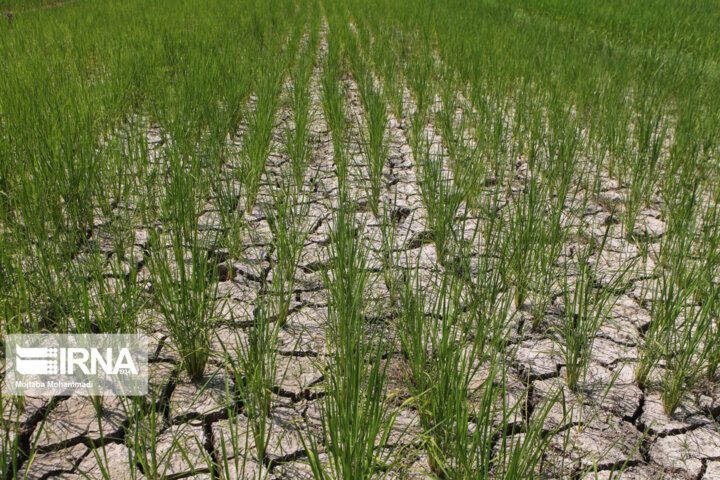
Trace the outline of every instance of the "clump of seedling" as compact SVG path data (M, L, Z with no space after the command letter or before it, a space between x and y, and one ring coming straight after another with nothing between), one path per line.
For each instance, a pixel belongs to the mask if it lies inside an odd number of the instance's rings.
M367 131L361 136L361 146L367 165L370 188L369 203L372 211L376 218L380 217L379 203L382 184L382 174L388 152L388 146L385 134L388 121L387 108L383 94L379 89L370 86L365 89L362 99L366 115Z
M705 361L705 355L709 350L704 346L709 332L714 329L712 316L716 311L716 295L700 295L704 298L701 305L696 305L695 296L700 282L694 281L685 286L678 282L679 269L663 269L659 274L652 292L651 320L641 339L639 360L635 375L636 381L642 386L650 386L650 375L662 361L664 368L660 381L661 393L665 410L668 415L672 414L680 404L687 391L691 390L701 375Z
M152 253L149 266L152 274L155 300L167 327L183 368L191 379L196 380L202 377L210 354L210 340L218 304L214 262L210 254L210 245L199 236L196 229L190 245L186 245L181 236L173 232L169 238L171 245L167 249L165 243L167 236L155 234L152 240Z
M335 43L329 41L329 49L323 64L323 73L321 79L323 112L331 132L331 138L333 146L333 156L336 167L340 191L345 189L348 172L348 160L347 146L348 122L346 117L345 94L344 88L340 81L340 53Z
M281 180L272 191L273 202L265 208L266 219L273 236L272 243L275 264L271 284L269 288L274 300L273 314L278 322L283 325L287 319L294 290L295 276L304 246L312 226L308 221L310 202L309 197L301 191L296 191L290 182Z
M364 294L368 279L367 262L367 248L355 222L354 216L347 204L341 204L334 217L329 249L330 267L324 278L329 293L328 332L327 344L331 359L326 372L326 393L322 403L322 429L330 464L324 465L320 460L317 439L310 433L303 440L315 478L349 478L368 479L382 477L389 455L388 450L382 448L388 441L395 419L385 394L385 383L387 364L383 357L387 343L381 326L366 325Z
M246 187L246 212L251 213L255 203L268 156L272 147L272 138L275 125L275 115L278 105L284 71L282 64L270 60L265 63L257 76L257 101L254 109L249 115L247 131L244 136L243 153L243 175Z
M561 340L561 350L565 360L567 380L568 386L573 390L578 390L584 380L591 357L594 343L598 333L613 303L613 293L622 282L626 275L629 267L624 268L614 273L602 288L597 285L598 266L600 262L596 260L593 267L590 262L591 255L595 255L597 260L601 257L606 245L609 228L600 242L592 241L586 246L579 246L575 260L577 271L574 276L567 270L564 276L565 282L562 295L564 309L558 330ZM569 278L574 278L571 284Z
M249 422L253 443L258 461L263 462L267 460L267 451L270 440L270 423L269 416L278 372L277 359L277 340L280 324L272 319L268 311L266 300L260 298L260 303L254 312L252 328L248 332L247 342L241 342L236 353L239 360L229 360L236 384L242 385L240 399Z
M625 219L624 223L626 236L632 238L639 211L647 205L658 179L657 171L660 166L660 158L667 133L667 126L664 112L653 104L653 96L642 96L634 132L634 154L630 155L628 161L622 164L625 170L624 176L628 185L625 201Z
M297 188L301 189L304 182L304 177L310 158L310 126L313 114L310 110L310 93L309 89L316 51L316 44L310 42L302 53L292 73L292 88L290 92L290 98L293 115L293 128L288 127L285 132L287 152L291 160L292 175Z
M462 194L444 170L443 155L431 153L429 139L424 139L416 153L419 157L420 175L418 181L421 189L422 197L428 213L428 226L437 251L438 259L442 262L447 261L456 238L456 233L454 229L455 220L462 203Z

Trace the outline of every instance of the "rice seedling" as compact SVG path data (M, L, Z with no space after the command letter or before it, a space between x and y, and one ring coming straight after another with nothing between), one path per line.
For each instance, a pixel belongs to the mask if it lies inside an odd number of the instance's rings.
M661 384L661 396L666 414L672 415L679 406L686 393L691 390L701 375L704 364L702 344L708 336L708 332L712 319L710 315L715 312L714 298L710 298L700 307L693 305L683 305L679 325L668 328L664 346L665 369Z
M216 453L219 458L218 463L219 472L218 477L224 480L231 480L237 475L249 475L253 464L249 459L250 431L241 432L237 424L238 415L230 410L227 423L228 426L227 433L221 435L216 444ZM265 470L265 477L269 474L269 470Z
M230 359L230 367L237 385L241 385L240 392L240 398L250 425L251 434L256 456L259 462L264 462L268 460L267 451L270 440L270 427L269 418L275 384L278 372L277 361L277 337L280 323L271 321L267 305L261 303L254 313L253 326L248 335L247 343L240 346L237 352L238 356L238 361Z
M663 112L654 106L651 101L642 100L638 113L635 154L631 155L628 162L621 164L627 169L624 175L629 186L627 195L625 199L625 220L626 236L630 237L634 235L634 229L638 213L648 202L650 194L658 177L652 173L658 168L663 145L667 132L667 127ZM652 93L647 96L641 96L642 99L652 98Z
M170 237L171 245L168 251L164 243L166 237L155 234L152 240L152 252L149 266L152 273L155 301L164 318L165 323L181 361L182 367L192 380L197 380L202 377L210 354L210 344L215 314L218 308L217 283L213 281L215 268L209 252L209 246L200 238L196 229L190 245L186 245L179 233L173 232Z
M711 320L708 329L708 338L706 342L704 355L707 359L707 377L711 380L716 377L720 363L720 346L716 340L720 334L720 314L718 310L720 306L716 281L716 277L720 263L720 236L718 231L720 224L718 215L720 212L715 201L713 206L706 209L703 214L703 225L700 243L703 247L700 255L700 263L697 269L701 276L696 293L699 304L705 309L705 303L709 303L708 314Z
M435 69L434 60L431 55L430 49L423 45L418 45L416 53L417 57L412 59L408 62L406 75L408 87L412 93L415 103L415 111L412 113L409 139L414 151L420 151L422 142L424 141L424 129L427 124L431 107L434 100L435 88L434 81Z
M293 114L293 128L287 127L285 132L287 152L291 160L293 178L298 189L302 187L310 158L309 142L310 138L310 126L313 114L310 110L310 97L309 90L317 46L316 39L309 41L305 49L300 55L292 74L291 102Z
M400 252L396 247L397 235L397 213L393 206L397 204L394 198L389 207L386 202L383 206L382 215L380 223L381 233L381 244L380 251L383 273L383 280L390 296L391 305L396 305L399 300L399 294L400 288L397 268Z
M369 180L369 203L372 211L376 218L380 217L379 203L382 184L383 168L385 164L388 152L388 146L385 134L388 122L387 109L383 94L380 90L368 85L364 90L362 97L367 123L367 132L361 135L361 146L367 166L367 172ZM368 82L373 81L369 78Z
M598 261L593 268L589 263L590 255L594 253L600 256L605 248L608 234L608 229L599 244L578 248L576 262L578 271L572 284L569 283L569 271L565 275L565 284L563 290L563 300L564 310L559 331L561 339L561 350L564 355L568 387L576 391L585 379L595 339L606 317L608 311L613 305L613 293L622 283L632 263L613 274L605 287L600 289L595 286L598 270Z
M246 191L246 212L251 213L255 203L264 171L267 158L272 148L272 133L275 126L275 115L281 90L284 71L283 64L269 61L259 65L260 73L255 76L258 80L256 87L257 93L257 102L254 109L249 115L247 128L249 132L244 136L243 155L243 175Z
M2 472L17 472L20 466L18 463L19 454L21 450L19 435L20 431L22 401L21 397L15 398L4 397L0 402L0 424L3 430L6 434L0 439L0 467Z
M399 331L401 350L407 363L409 388L413 396L410 401L417 409L424 435L424 445L433 474L443 478L518 478L532 475L539 463L548 440L542 432L545 419L558 397L554 394L536 410L537 417L524 430L526 437L514 437L512 428L506 428L523 402L508 405L505 393L507 366L498 354L502 351L502 342L491 336L499 333L489 326L484 333L489 337L488 344L494 347L486 349L484 343L476 340L463 343L461 313L458 289L462 284L451 277L441 279L437 298L431 301L416 284L419 278L408 279L403 293ZM498 322L500 317L483 317L478 324ZM471 387L469 382L478 376L485 379L479 384ZM426 307L430 307L431 314L426 314ZM474 311L472 302L468 311ZM478 337L484 334L478 330Z
M321 77L322 99L322 107L324 115L330 129L333 148L333 159L337 169L337 174L341 191L345 190L345 183L348 175L347 134L349 126L346 115L345 96L344 88L339 79L340 73L340 56L339 47L331 36L329 40L328 51L323 63L323 72Z
M448 68L443 75L444 79L440 91L442 107L440 111L436 113L436 121L442 136L443 144L448 154L449 160L452 166L463 160L461 157L462 152L461 148L464 144L465 136L465 117L464 113L459 115L456 112L459 107L458 91L459 83L454 72Z
M375 478L385 476L389 453L385 448L393 426L394 415L385 395L385 382L387 363L383 359L386 342L381 326L366 325L363 295L367 282L366 255L361 233L357 231L353 215L346 205L342 205L333 219L330 248L331 266L325 278L329 293L329 323L327 343L331 361L327 368L326 394L322 406L322 429L330 464L325 465L320 462L317 439L310 433L302 440L315 478Z
M506 269L506 285L513 285L516 305L522 306L532 288L532 281L536 276L538 267L544 268L545 272L552 267L550 255L544 255L549 238L545 208L548 202L548 192L541 179L531 175L518 199L512 203L505 231L506 246L502 251L506 257L505 261ZM536 321L539 322L544 310L535 312L538 316Z
M453 285L442 285L438 298L432 308L434 318L426 319L424 312L414 320L427 324L428 333L419 346L423 348L422 342L428 341L431 354L424 365L420 366L421 355L410 360L414 372L425 377L424 383L413 375L412 379L414 388L421 387L413 392L418 396L420 421L428 436L425 447L429 455L431 470L438 476L452 475L455 460L453 453L463 449L455 445L455 440L462 442L467 434L467 424L457 420L455 416L466 417L468 385L471 377L476 373L478 368L473 349L464 349L462 344L458 344L458 323L456 305L451 305L453 295L449 290ZM411 341L411 337L403 342L407 344ZM432 365L430 373L426 371Z
M424 203L428 213L428 225L437 253L438 259L443 262L449 259L449 254L456 239L456 233L454 229L454 223L462 202L462 194L451 179L449 179L444 169L443 155L430 152L429 138L419 143L417 152L419 163L420 175L418 181Z
M163 452L158 449L160 433L163 423L162 412L158 407L160 399L157 394L153 394L146 405L145 398L132 398L125 402L124 409L131 420L126 433L126 439L132 462L146 478L157 479L166 477L170 466L168 461L173 452L172 448Z
M73 321L75 329L79 332L88 333L136 333L139 327L138 316L147 302L147 296L138 281L138 268L132 267L126 270L120 256L114 256L107 267L96 260L88 273L96 287L92 291L81 284L78 289L80 296L74 306ZM109 274L105 271L109 268Z
M290 183L282 182L272 189L273 203L268 205L265 209L265 213L268 224L273 236L272 244L275 261L272 280L269 290L274 300L272 314L280 325L284 325L288 317L295 284L295 277L303 250L312 225L308 220L309 210L311 203L307 195L295 191Z
M663 240L661 250L665 252L665 263L661 268L652 293L651 321L644 333L639 365L636 370L636 380L642 385L648 385L651 372L662 362L664 369L660 381L661 395L666 413L670 415L676 410L686 393L698 380L705 365L707 354L708 367L711 371L714 362L712 348L707 346L710 332L714 330L714 316L716 312L716 289L702 280L706 270L699 270L686 264L691 250L687 219L672 222L667 236ZM713 271L712 265L704 265Z
M230 168L223 172L213 185L215 209L218 213L223 231L221 241L224 246L235 256L239 256L242 248L241 242L242 234L246 225L244 218L245 212L243 198L245 177L241 168Z

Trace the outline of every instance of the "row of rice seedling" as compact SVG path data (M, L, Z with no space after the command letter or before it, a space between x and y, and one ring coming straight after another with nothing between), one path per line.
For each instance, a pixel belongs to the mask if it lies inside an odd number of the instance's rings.
M330 356L326 371L325 395L321 405L322 438L318 438L309 431L303 442L315 478L376 478L389 464L391 451L385 448L393 427L394 415L385 392L385 383L387 364L382 358L390 342L382 325L371 325L366 322L365 291L368 281L367 258L367 246L363 244L362 225L358 227L352 210L346 202L340 205L334 216L329 249L331 264L325 278L329 296L327 346ZM324 450L329 458L323 462L320 455Z

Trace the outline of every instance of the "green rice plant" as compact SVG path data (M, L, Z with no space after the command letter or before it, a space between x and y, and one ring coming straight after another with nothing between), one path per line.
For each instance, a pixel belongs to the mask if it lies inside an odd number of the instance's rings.
M508 158L514 158L509 151L513 148L512 143L507 141L508 127L506 123L506 99L498 98L488 98L485 91L479 87L473 87L471 91L471 101L473 106L479 113L472 117L477 126L474 130L474 137L478 158L470 158L468 164L472 167L468 175L476 175L470 178L482 178L487 182L502 185L506 174ZM468 200L472 206L477 202L469 195Z
M112 247L112 252L109 254L99 249L99 244L84 254L85 276L89 281L81 285L83 300L77 311L83 310L86 324L83 328L84 332L120 333L136 333L142 326L138 318L148 301L148 296L140 280L140 270L144 262L143 258L137 258L134 244L137 236L131 227L132 218L117 215L107 227L110 231ZM79 319L75 317L76 328L80 329Z
M375 73L382 79L384 95L396 119L400 122L404 117L404 98L405 86L403 72L406 49L399 55L397 51L402 42L397 31L393 29L371 31L368 24L364 24L367 28L365 38L366 38L365 49L373 60ZM374 36L374 41L371 41L370 36Z
M457 169L454 166L457 162L462 161L461 155L462 151L461 147L465 144L465 113L458 116L457 111L460 103L458 97L458 90L459 84L456 72L447 66L443 74L443 78L440 93L442 107L435 117L439 132L441 133L443 144L448 154L449 161L454 171Z
M465 285L467 300L463 308L466 313L463 330L472 340L476 354L480 358L506 349L512 318L513 296L504 283L503 270L503 256L497 253L503 249L503 240L499 231L503 223L496 218L483 223L475 234L474 242L459 246L455 255L459 275ZM450 268L449 273L458 274ZM473 256L473 251L479 252Z
M556 265L567 240L568 230L563 217L574 180L574 176L580 174L577 170L579 138L576 125L567 111L563 110L559 112L553 111L544 147L546 154L542 167L542 183L547 185L538 190L548 190L539 194L546 207L540 207L544 214L532 220L538 223L532 257L535 261L535 268L532 274L532 287L533 295L532 316L533 330L538 331L548 306L554 294L553 288L556 284L558 273ZM534 206L530 206L529 211L533 210Z
M342 34L342 38L343 52L348 64L349 70L352 74L357 85L361 100L365 107L365 100L368 96L369 91L374 88L374 79L368 62L362 52L355 33L345 25L343 23Z
M675 279L670 271L662 270L660 274L657 283L653 289L652 294L651 320L641 338L638 364L635 371L635 379L643 387L648 386L649 375L662 357L665 348L664 343L668 333L667 329L674 329L682 310L682 306L689 300L691 291L686 290L679 290L675 283Z
M18 333L21 331L22 319L21 313L25 309L24 305L27 305L29 300L28 289L24 276L20 274L20 268L17 264L17 260L13 259L9 253L10 249L6 242L4 235L0 235L0 319L0 331L10 333Z
M293 178L299 190L304 183L304 176L307 169L311 153L309 144L310 138L310 125L312 121L313 114L310 110L310 95L309 90L316 52L316 45L310 41L305 51L301 53L299 60L292 73L292 88L290 96L293 114L293 128L287 127L285 131L286 149L291 161Z
M677 281L680 288L690 287L697 277L693 262L688 260L696 255L695 243L698 229L709 213L712 217L712 208L703 207L700 200L706 195L702 180L704 176L701 155L702 146L692 139L697 133L692 121L687 118L692 117L692 113L683 113L677 123L673 142L670 148L662 189L664 204L663 218L667 225L667 230L661 243L660 254L660 263L672 269L677 275ZM702 239L710 242L709 247L716 243L713 239L706 237ZM712 275L712 267L707 265L706 273ZM699 246L700 250L705 250L705 246ZM711 226L713 220L708 218Z
M701 277L698 281L698 287L695 294L700 305L704 308L706 304L710 304L707 312L712 320L708 328L708 340L706 341L704 355L707 360L707 378L712 381L717 375L720 362L720 343L716 340L720 338L720 299L716 281L717 275L720 268L720 209L716 201L702 212L702 225L699 244L701 246L699 266L695 269Z
M660 246L659 263L673 270L675 276L675 280L680 288L692 288L692 284L698 280L692 264L689 260L693 255L693 244L696 234L699 215L697 205L698 198L703 194L699 191L699 181L695 181L687 183L668 209L669 213L667 223L668 227Z
M9 479L11 474L18 471L20 467L18 463L22 449L20 442L21 412L23 405L22 397L3 397L0 401L0 426L5 433L0 439L0 469Z
M383 89L393 113L397 119L402 119L404 112L404 98L403 100L404 86L402 76L397 64L387 61L383 68L384 89Z
M50 238L48 240L30 249L34 256L15 272L18 279L15 292L19 295L27 317L23 321L24 325L19 325L21 331L33 332L44 331L59 333L90 333L97 330L97 325L92 322L91 308L95 301L91 295L93 285L87 280L104 276L103 268L105 255L98 252L86 252L82 258L64 259Z
M622 164L625 169L625 182L629 185L625 199L625 219L624 224L626 236L629 238L633 236L638 213L647 203L657 181L657 177L654 173L658 168L663 146L667 133L667 122L665 118L665 113L651 102L644 99L649 97L642 97L640 108L636 122L635 143L634 147L635 153L630 155L628 161Z
M412 113L409 138L411 147L413 147L413 151L419 150L424 139L424 129L428 122L431 107L434 100L435 88L435 67L434 60L429 49L418 46L415 57L411 59L406 67L406 74L407 84L413 96L415 103L415 111Z
M48 415L57 403L57 398L51 398L43 406L38 406L36 411L28 419L26 409L32 405L25 397L3 396L0 400L0 425L3 429L4 434L0 440L0 462L1 472L9 479L21 478L26 479L30 477L36 457L39 453L40 435L45 427ZM38 432L38 436L22 439L25 434L24 430L27 424L34 416L34 431ZM25 471L24 475L20 476L21 468Z
M671 223L668 232L662 241L661 251L666 252L652 294L651 321L642 337L639 364L636 368L636 380L642 385L647 385L650 373L660 362L664 363L664 373L660 379L661 395L665 411L669 416L677 409L687 391L691 390L706 367L712 370L715 361L710 333L715 331L715 317L717 310L717 292L711 281L706 280L708 272L712 273L715 268L712 263L717 254L713 252L704 266L707 270L691 264L691 236L695 229L692 220L675 219ZM694 189L688 188L688 195L695 196Z
M273 299L272 314L280 326L284 325L290 310L291 301L294 293L295 277L304 247L313 225L307 220L311 203L309 196L301 191L296 191L291 182L281 180L271 191L273 202L265 207L265 215L271 232L273 236L272 241L274 265L272 280L269 290Z
M269 59L258 66L256 90L257 100L254 110L248 115L247 130L243 138L243 175L246 191L246 214L251 214L254 207L268 156L272 148L272 138L275 125L275 115L278 105L284 72L282 62L276 63L274 59Z
M382 91L371 86L367 86L362 97L363 104L366 115L367 132L363 132L361 127L361 149L365 158L370 187L369 203L374 216L379 219L380 215L379 207L383 169L388 153L388 145L385 133L388 122L387 108Z
M643 386L649 386L649 376L662 360L664 364L664 374L661 379L661 395L666 413L671 415L679 405L686 392L690 390L699 378L705 365L707 355L712 355L712 347L707 347L708 332L714 331L714 317L717 307L715 294L705 295L701 294L703 304L697 305L695 300L699 286L703 284L695 278L684 286L679 283L677 270L662 269L659 275L652 293L651 320L642 336L639 360L635 375L637 382Z
M543 458L548 449L552 435L558 433L556 429L548 434L545 426L554 406L559 403L563 406L562 411L561 424L566 421L567 413L561 391L551 391L547 397L534 409L532 417L527 423L524 434L510 436L508 432L500 432L500 439L498 443L498 449L500 453L497 458L497 466L490 478L500 478L506 480L522 478L542 478ZM505 400L503 404L504 420L508 419L517 407L508 407Z
M126 440L133 465L136 465L145 478L156 480L166 477L170 466L169 460L174 450L174 446L161 453L158 448L161 430L163 426L162 412L158 406L159 399L157 393L153 393L148 403L144 397L129 397L123 408L128 414L130 421L126 433Z
M411 393L420 396L430 388L432 376L427 370L430 364L434 331L432 326L426 317L427 296L423 294L424 290L420 282L420 278L417 274L413 277L406 277L400 299L401 303L401 312L399 317L398 334L401 350L408 367Z
M244 219L245 210L243 205L244 181L243 168L238 168L229 167L221 172L213 183L213 202L220 219L222 230L221 242L233 256L239 256L242 248L241 242L243 237L242 232L247 225Z
M417 410L424 433L423 445L429 457L429 463L433 474L441 478L485 479L494 478L531 478L541 459L549 440L542 428L552 405L558 400L554 396L536 408L536 415L524 432L527 438L514 437L514 430L508 426L523 402L507 404L506 389L508 364L500 356L502 342L487 341L495 347L487 350L482 342L464 340L461 317L463 309L458 302L463 284L453 275L440 277L435 300L430 300L426 292L429 288L416 275L407 279L402 297L402 307L398 327L401 351L407 366L407 381L412 397L410 401ZM502 324L502 311L498 311L498 316L478 319L479 323ZM470 388L470 380L481 374L485 379L477 386ZM471 302L466 311L473 312L475 303ZM493 328L488 328L488 333L495 333Z
M482 188L486 183L488 174L487 170L488 166L482 157L481 147L477 143L473 145L465 136L469 133L467 127L472 121L469 112L464 110L459 116L456 112L460 104L458 97L458 81L453 72L446 72L447 80L444 81L441 91L442 108L436 115L436 122L442 137L442 143L448 155L448 165L453 173L453 179L458 189L462 192L468 208L475 211L478 207L479 197L482 192Z
M230 409L228 413L227 426L227 430L224 430L215 441L215 448L214 453L218 456L217 465L218 471L217 475L220 480L233 480L239 475L245 475L249 476L253 465L249 460L250 448L250 430L241 431L238 427L240 415ZM261 478L267 478L270 472L267 468L258 475Z
M563 295L564 310L558 332L561 338L561 350L565 360L567 383L572 390L578 390L584 380L592 354L593 344L609 310L613 304L613 294L623 282L627 272L632 267L632 262L615 272L603 288L596 288L599 261L594 267L589 264L590 256L594 253L599 259L604 250L609 232L609 227L600 243L578 248L576 262L578 271L572 284L568 281L571 272L565 271Z
M463 435L467 435L466 429L468 424L462 425L455 416L466 417L468 388L469 380L477 370L473 349L465 349L458 345L457 327L453 325L457 320L455 308L448 305L452 300L443 298L444 293L441 288L436 313L442 315L442 320L431 320L430 329L432 346L430 362L434 366L430 375L429 390L419 394L426 398L421 399L420 414L421 423L428 436L425 449L428 451L430 467L435 474L443 476L451 475L456 461L453 454L457 449L456 440L463 441Z
M143 161L135 155L143 151L136 140L140 135L139 122L130 121L127 125L123 125L115 132L106 139L99 153L106 163L105 167L98 170L98 183L106 187L97 192L96 200L103 218L111 218L115 207L133 196L135 189L135 178L136 162Z
M200 194L201 184L204 180L202 176L202 165L198 162L191 160L189 156L172 147L167 147L165 151L168 161L167 173L169 180L165 186L165 197L162 202L162 221L173 226L174 230L181 237L180 241L189 242L194 238L197 232L198 220L201 214Z
M526 178L526 184L523 190L510 206L509 216L505 229L505 244L502 250L504 256L506 285L513 285L516 305L521 306L525 301L533 286L532 282L539 266L549 269L551 257L542 255L550 239L546 228L547 218L545 209L548 202L548 192L541 179L533 175ZM544 311L535 313L543 315Z
M278 373L277 360L277 338L280 326L279 322L273 322L269 314L266 299L261 298L257 307L254 312L253 325L248 332L247 342L241 342L237 352L237 361L230 358L229 364L237 385L241 385L240 392L240 399L249 422L255 453L259 462L264 462L268 460L267 451L270 440L270 423L269 416Z
M460 324L452 299L454 294L452 290L461 286L453 277L436 278L439 282L436 299L430 299L426 291L430 286L422 284L418 274L407 276L401 300L401 312L398 328L400 346L408 371L407 378L408 386L418 413L421 426L425 433L425 448L428 454L430 467L434 474L440 476L451 475L455 460L451 454L455 441L462 442L467 435L467 431L456 435L460 429L467 429L467 423L463 424L462 416L468 417L467 389L469 380L477 370L472 347L468 349L459 341ZM426 315L426 307L431 309L431 315Z
M72 110L67 113L76 118L71 126L68 122L58 121L53 136L46 140L46 151L37 159L35 175L40 184L50 185L57 195L61 212L53 219L57 236L56 240L64 243L69 250L85 243L93 224L93 195L97 188L98 158L93 152L96 143L89 135L93 131L90 127L91 115L88 110L90 103L75 102L67 107ZM86 130L79 130L86 126Z
M435 245L439 261L444 262L449 259L449 255L456 239L456 233L453 228L455 220L461 205L463 196L452 180L448 178L443 167L443 155L430 153L429 139L425 139L418 147L416 154L419 159L420 174L418 180L422 196L428 215L428 227Z
M86 268L73 273L74 277L88 279L92 282L72 283L73 295L71 300L72 312L71 316L72 328L79 333L136 333L139 328L138 315L148 302L142 285L138 281L138 271L136 265L128 268L123 265L122 257L114 255L107 264L104 262L105 254L99 252L91 256L86 254Z
M382 217L380 222L381 234L381 250L380 254L381 258L383 272L383 280L390 296L391 305L396 305L399 301L399 294L400 288L397 268L398 258L400 254L400 250L396 248L397 234L397 214L394 206L398 204L394 196L393 201L383 203L382 208Z
M387 344L382 327L366 325L363 293L367 285L366 251L361 232L357 232L354 216L347 205L341 205L334 218L329 249L331 265L324 278L329 292L328 344L330 363L326 371L326 394L323 398L321 419L325 448L329 456L329 465L320 463L318 440L309 432L303 443L315 478L355 478L359 479L382 478L387 475L386 466L389 454L385 448L394 422L394 414L385 394L385 382L387 363L382 359Z
M492 193L492 189L486 188L497 182L494 177L490 177L488 169L489 165L484 162L482 150L477 146L471 146L468 142L462 141L456 144L456 158L452 163L453 175L453 179L458 189L462 192L463 198L467 207L471 212L476 213L480 211L482 202L480 197L484 194Z
M600 103L601 113L601 118L607 119L606 121L598 122L599 140L605 152L607 169L610 176L615 177L623 167L629 148L631 131L630 126L632 122L632 111L629 106L630 99L621 92L615 90L621 87L610 83L602 93L609 99Z
M348 123L346 115L345 96L344 88L340 81L340 54L339 49L332 36L328 40L328 52L323 63L323 71L320 79L322 91L321 100L323 112L331 133L331 138L333 146L333 157L337 170L340 190L344 192L348 173L348 158L347 147Z
M717 290L713 290L712 294L702 300L703 308L705 308L705 304L709 304L707 313L711 320L708 323L707 342L706 340L703 356L706 360L707 365L706 369L706 373L708 380L713 381L717 376L720 363L720 348L718 345L718 339L720 339L720 299L718 296Z
M186 447L182 445L175 439L170 447L162 455L158 455L158 437L162 427L162 423L158 417L162 414L158 408L159 401L158 392L153 392L145 397L124 397L121 401L121 408L130 420L125 435L128 445L126 462L129 467L129 474L131 479L142 478L157 479L164 478L169 475L170 459L178 452L187 461ZM94 459L97 466L98 473L91 476L80 470L79 475L88 480L101 478L105 480L110 480L118 475L114 469L107 451L108 444L104 443L97 445L90 439L91 451L89 455ZM91 402L95 412L95 419L99 438L106 438L103 432L103 397L91 397ZM112 460L122 462L122 459L114 458Z
M705 362L703 355L703 343L710 339L708 332L713 320L711 316L717 311L714 303L717 299L710 297L699 307L692 304L683 305L678 324L667 329L664 341L664 350L665 368L663 377L661 381L661 396L665 412L670 417L679 406L687 392L691 390L701 375Z
M208 240L201 239L196 228L190 245L186 245L178 232L171 232L169 253L164 243L166 237L152 231L149 267L152 276L154 299L163 317L171 338L179 356L182 367L193 381L201 378L210 355L210 339L213 331L214 317L218 307L217 284L215 280L214 264L210 255Z

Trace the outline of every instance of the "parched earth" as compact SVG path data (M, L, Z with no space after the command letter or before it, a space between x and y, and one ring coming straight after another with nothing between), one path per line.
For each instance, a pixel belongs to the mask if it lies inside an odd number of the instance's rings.
M153 452L166 478L254 478L260 471L275 479L312 478L301 436L308 430L319 431L324 382L323 366L327 363L328 294L321 272L327 267L329 235L338 189L331 137L320 106L319 66L311 86L314 115L312 130L312 159L306 178L311 203L308 221L313 225L300 259L289 319L279 332L278 373L268 425L271 438L267 459L255 459L251 437L237 452L227 444L233 434L244 438L249 426L241 405L228 405L227 392L237 388L224 363L222 353L242 343L252 325L258 294L276 269L272 233L262 209L273 202L268 192L288 159L281 148L285 127L292 123L288 108L281 108L259 202L247 221L240 255L218 250L218 294L223 301L211 346L214 354L201 382L190 382L178 368L177 357L159 312L147 308L142 314L154 340L150 350L151 393L144 400L155 403L154 418L131 418L130 399L107 397L100 401L87 397L26 398L19 415L13 399L3 398L6 421L18 421L20 479L145 477L134 459L140 438L155 438L145 451ZM529 328L530 301L514 312L506 358L511 365L507 395L533 406L558 389L564 392L565 405L555 404L546 420L546 432L553 435L540 467L547 478L616 479L611 470L626 466L622 479L720 479L720 386L706 386L687 396L672 418L665 415L658 391L641 389L634 380L640 334L650 321L647 287L653 281L654 253L665 230L660 203L641 211L635 232L643 245L628 241L617 213L623 208L624 186L605 175L599 198L567 204L568 216L583 222L586 230L601 238L609 227L608 246L599 259L603 271L616 271L635 261L622 292L617 292L610 316L601 328L595 342L583 394L574 393L566 386L564 359L552 327L537 333ZM384 187L381 201L396 218L395 248L401 261L428 271L443 270L427 231L427 214L416 175L416 164L407 136L413 101L405 92L405 118L390 117L388 128L389 154L383 172ZM366 201L366 166L357 146L352 145L351 182L356 203L356 217L370 247L370 279L367 297L368 316L382 318L391 299L383 282L377 252L382 251L380 229ZM390 478L432 478L422 443L418 415L411 407L401 409L391 443L401 457ZM150 292L153 286L145 264L149 225L135 224L134 244L125 254L127 263L139 268L141 280ZM388 391L405 392L402 357L388 344ZM98 221L90 242L112 256L109 221ZM349 75L344 80L352 120L363 117L357 86ZM200 220L201 231L209 234L223 228L211 200ZM508 199L521 186L526 163L520 158L504 192ZM161 166L162 131L148 125L147 140ZM463 211L459 222L471 226L484 220ZM437 150L441 140L432 124L427 129ZM557 320L552 303L548 312L548 326ZM138 427L155 429L155 435L143 437ZM457 115L472 115L472 110L461 104ZM242 132L232 141L239 149ZM527 423L531 414L515 420Z

